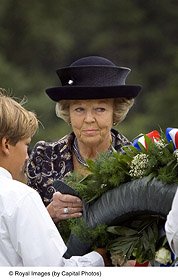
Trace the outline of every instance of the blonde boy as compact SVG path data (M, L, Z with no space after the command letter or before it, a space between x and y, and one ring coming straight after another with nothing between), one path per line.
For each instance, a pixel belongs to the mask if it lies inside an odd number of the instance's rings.
M8 96L6 90L0 89L0 226L0 266L104 266L103 258L96 252L92 252L82 257L75 256L67 260L62 257L66 250L66 247L46 209L38 193L34 190L23 183L24 179L24 172L25 164L28 158L28 146L33 136L38 128L38 121L34 113L27 110L12 98Z

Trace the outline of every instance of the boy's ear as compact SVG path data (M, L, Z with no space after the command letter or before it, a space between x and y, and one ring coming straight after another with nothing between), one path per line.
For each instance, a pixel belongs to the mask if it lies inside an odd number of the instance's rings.
M1 140L0 146L1 144L1 150L4 154L8 155L9 154L9 150L10 146L9 139L5 137L4 136Z

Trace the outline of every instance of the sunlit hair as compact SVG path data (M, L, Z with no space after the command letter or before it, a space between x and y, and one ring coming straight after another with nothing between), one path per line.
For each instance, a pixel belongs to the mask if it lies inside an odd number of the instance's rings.
M114 99L114 107L113 122L114 124L118 124L124 120L128 112L133 105L134 103L134 99L119 98L115 98L117 99ZM57 102L55 107L56 115L60 118L62 118L65 122L69 124L70 123L70 119L69 110L70 100L62 100L58 102Z
M117 97L114 101L114 108L113 121L115 124L119 124L120 123L124 120L131 107L132 107L134 103L134 99L118 98Z
M34 112L29 111L22 106L25 102L24 98L21 102L17 102L13 97L9 96L9 93L4 89L0 89L0 139L4 138L2 137L7 137L9 140L10 144L14 145L19 141L26 138L32 138L38 128L38 121L36 116Z

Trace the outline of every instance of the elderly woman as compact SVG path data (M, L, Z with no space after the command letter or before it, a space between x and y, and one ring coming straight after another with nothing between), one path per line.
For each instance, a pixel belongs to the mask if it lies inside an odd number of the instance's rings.
M102 57L94 56L78 59L68 67L58 69L57 73L63 86L48 88L46 91L49 97L56 102L56 114L70 125L72 132L68 135L57 141L51 143L42 141L37 143L32 152L27 167L28 184L39 192L54 222L69 218L78 217L82 216L82 203L79 198L68 194L62 194L56 191L53 185L54 180L62 179L70 172L75 171L84 175L88 172L86 161L88 159L94 159L101 153L111 149L112 145L117 150L121 150L123 145L129 145L130 143L127 138L113 128L113 126L123 121L134 102L134 98L137 96L141 89L140 85L126 85L125 80L130 71L129 68L117 66L109 60Z

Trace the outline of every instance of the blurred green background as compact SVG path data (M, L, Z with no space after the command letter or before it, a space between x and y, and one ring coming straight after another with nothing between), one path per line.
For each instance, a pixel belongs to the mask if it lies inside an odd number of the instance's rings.
M60 85L59 81L55 72L56 69L63 67L84 56L93 55L103 56L111 60L117 65L129 67L133 71L128 75L127 83L141 84L144 88L137 98L135 104L124 121L118 128L123 133L127 136L130 140L140 133L145 133L155 129L170 127L178 127L177 117L178 103L178 0L172 0L55 0L51 1L45 0L23 0L0 0L0 86L9 90L19 98L28 97L27 108L36 112L43 125L33 139L32 145L39 140L55 140L65 135L71 130L63 121L57 118L54 111L55 103L46 96L44 88Z

